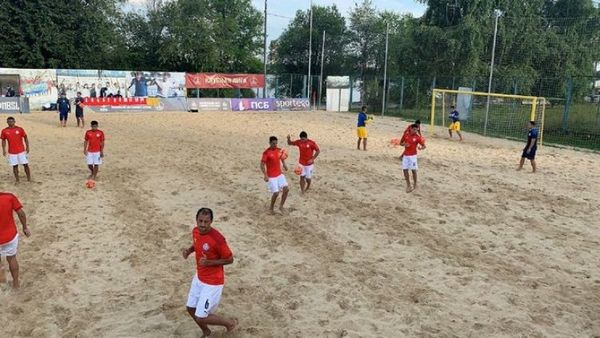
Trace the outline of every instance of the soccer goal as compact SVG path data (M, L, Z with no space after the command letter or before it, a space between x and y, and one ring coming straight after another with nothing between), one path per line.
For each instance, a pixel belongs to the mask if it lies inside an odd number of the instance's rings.
M543 136L545 113L545 109L548 102L542 97L528 96L494 93L477 92L466 90L433 89L431 101L431 108L430 135L436 135L436 126L447 127L451 122L448 115L454 110L458 111L462 130L478 133L488 136L507 138L522 139L528 122L535 120L540 132L540 146L543 141Z

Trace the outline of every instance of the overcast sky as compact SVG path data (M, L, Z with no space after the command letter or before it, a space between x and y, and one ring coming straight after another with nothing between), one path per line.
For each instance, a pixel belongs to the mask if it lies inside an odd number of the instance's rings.
M297 10L307 10L310 6L310 0L268 0L268 14L267 28L269 37L268 40L274 39L278 38L294 16ZM426 11L426 6L414 0L373 0L374 6L379 10L387 10L397 12L402 14L406 13L410 13L417 17L421 16ZM352 8L354 8L356 2L363 2L360 0L313 0L313 5L328 6L335 4L343 15L347 17ZM264 12L264 0L252 0L252 3L262 12Z

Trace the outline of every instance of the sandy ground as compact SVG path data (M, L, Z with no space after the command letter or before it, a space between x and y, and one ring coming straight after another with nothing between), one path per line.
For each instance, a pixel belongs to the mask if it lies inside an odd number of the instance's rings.
M197 208L207 206L215 209L215 225L227 238L237 260L226 268L226 285L218 313L239 319L239 330L229 335L215 328L215 337L600 337L600 155L548 147L538 150L539 173L514 172L523 143L467 135L464 143L428 136L428 148L420 154L420 189L406 195L397 158L400 150L387 145L407 124L397 119L379 118L370 126L369 151L355 151L354 114L288 113L191 113L87 114L87 120L97 119L106 134L106 157L95 190L83 187L87 173L82 152L83 130L57 128L56 114L46 113L17 116L17 124L25 128L30 137L32 170L35 182L15 185L8 165L0 173L0 190L17 193L29 216L33 237L21 241L19 254L23 289L14 293L4 284L0 291L1 337L199 337L200 332L183 308L194 269L193 259L182 260L179 250L191 243L190 232ZM296 135L303 129L322 147L312 191L303 198L299 195L298 178L291 173L286 174L292 187L286 217L265 215L269 196L259 170L259 158L273 133L283 141L288 133ZM290 149L291 159L297 159L297 149Z

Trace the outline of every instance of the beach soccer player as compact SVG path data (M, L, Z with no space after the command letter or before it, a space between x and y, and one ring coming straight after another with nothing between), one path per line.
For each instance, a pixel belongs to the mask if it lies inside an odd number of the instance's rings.
M281 170L282 165L286 172L288 169L283 156L282 158L282 149L277 147L278 141L277 137L271 136L269 139L270 146L264 151L262 155L260 167L264 177L264 181L267 182L269 192L272 193L270 205L270 213L274 215L274 207L280 191L282 193L279 210L284 213L284 205L288 195L289 189L287 181Z
M99 170L99 166L102 164L102 160L104 156L104 143L105 137L103 131L99 130L97 121L91 121L91 129L86 132L84 138L84 154L86 157L87 164L90 171L90 176L87 178L95 181Z
M308 139L307 132L303 131L299 135L300 139L292 141L290 135L287 136L287 141L288 145L293 145L299 147L299 163L302 169L300 176L300 185L302 194L310 189L314 167L314 160L320 155L320 150L315 141Z
M417 125L418 129L417 132L419 136L422 136L421 131L421 122L418 118L414 123L415 124L409 124L404 131L402 136L401 139L401 140L410 134L413 125ZM403 152L400 157L400 161L402 161L404 154L404 152Z
M28 158L29 150L29 144L27 135L24 129L15 125L16 120L12 117L8 117L7 120L8 127L4 128L1 133L3 156L7 157L6 144L8 142L8 161L10 166L12 166L15 179L17 183L20 181L19 176L19 165L23 165L26 176L28 181L31 181L31 177Z
M69 112L71 111L71 106L69 101L64 92L63 91L57 101L57 107L59 114L60 125L63 127L66 127Z
M417 173L418 169L417 158L417 149L422 150L426 148L424 140L418 133L418 125L412 124L409 135L405 135L401 141L401 145L405 147L404 154L402 161L402 167L406 184L406 192L409 193L417 188ZM411 186L409 171L412 171L413 183Z
M84 127L84 109L83 104L84 100L82 96L81 97L81 92L77 92L77 96L75 99L75 104L76 106L75 111L77 122L77 127L85 128Z
M12 278L12 285L15 289L19 288L19 267L17 259L17 252L19 237L16 225L13 216L13 212L16 212L22 225L22 230L27 238L31 235L27 222L25 213L20 202L15 195L8 193L0 193L0 257L5 256L7 260ZM4 269L1 265L0 269Z
M196 215L196 225L192 231L193 244L188 248L183 249L183 258L187 259L190 254L195 253L196 264L197 268L191 283L186 306L187 311L201 329L205 338L212 334L208 326L223 326L229 331L233 330L237 324L234 320L226 319L214 314L220 302L224 284L224 265L232 264L234 260L233 255L223 235L212 227L213 213L210 208L200 208Z
M461 127L459 117L459 113L455 108L454 106L451 106L452 111L450 112L449 117L451 121L451 123L448 130L450 138L454 137L453 136L453 131L457 131L456 132L459 137L460 141L464 141L460 131Z
M536 127L536 122L531 120L528 124L528 137L526 146L523 150L519 166L518 166L517 170L521 170L523 167L526 159L530 161L532 168L532 172L535 173L537 168L535 159L537 148L538 130Z
M366 127L367 119L368 119L367 112L367 106L362 106L360 111L358 115L357 128L357 135L358 139L357 144L357 150L360 150L361 139L363 143L363 150L367 151L367 139L368 135Z

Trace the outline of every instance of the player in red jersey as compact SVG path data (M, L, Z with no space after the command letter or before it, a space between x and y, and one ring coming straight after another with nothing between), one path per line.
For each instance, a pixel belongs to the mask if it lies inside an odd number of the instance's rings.
M235 328L237 322L215 315L214 313L219 304L224 284L224 265L232 264L234 260L233 255L223 235L211 226L213 221L213 211L208 208L200 208L196 216L196 227L192 230L193 245L183 250L183 256L185 260L191 253L195 253L197 269L192 281L187 300L187 310L202 331L204 337L208 337L211 333L208 325L224 326L228 332Z
M408 136L410 134L413 124L409 124L404 131L402 136L401 139L401 140ZM417 125L417 132L419 136L422 136L421 131L421 121L417 119L414 124L415 125ZM403 152L400 157L400 161L402 161L403 160L404 152Z
M408 135L402 136L401 145L405 147L402 163L403 171L407 186L406 191L409 193L417 188L417 172L418 168L417 161L417 149L422 150L426 148L423 138L418 133L418 125L413 124ZM414 183L411 187L409 172L411 169Z
M17 197L10 193L0 193L0 256L6 256L13 281L12 285L14 289L19 289L19 265L16 257L19 239L17 228L13 216L13 211L16 212L22 225L24 234L28 237L31 235L30 229L28 227L25 213L20 202ZM0 278L4 281L5 278L2 272ZM4 268L0 265L0 270Z
M280 203L280 211L284 214L284 204L287 198L289 190L288 184L285 177L282 173L281 168L282 165L285 171L289 170L284 159L281 155L282 150L277 147L278 139L274 135L269 138L270 147L263 152L261 160L261 170L264 177L264 181L268 183L268 189L272 194L270 206L270 213L274 215L274 206L280 191L282 192L282 195Z
M19 173L18 166L22 164L28 181L31 181L31 176L28 162L29 146L27 135L23 128L15 125L15 119L12 117L8 117L7 120L8 127L3 129L1 133L3 155L7 157L6 144L8 141L8 156L9 164L13 167L13 171L17 184L19 181Z
M84 139L84 154L86 157L88 167L91 173L88 179L96 180L97 175L99 170L99 167L102 163L102 159L104 156L104 139L105 141L104 133L98 129L98 121L91 121L91 129L86 132Z
M314 167L314 160L320 155L320 150L317 144L312 140L308 139L306 131L303 131L299 134L300 140L291 141L291 136L287 135L287 144L297 146L300 154L299 159L299 163L302 167L302 172L300 176L300 185L302 194L310 189Z

